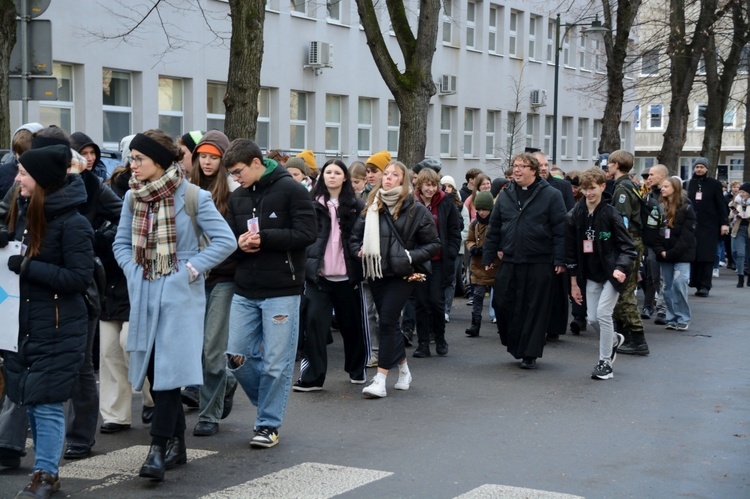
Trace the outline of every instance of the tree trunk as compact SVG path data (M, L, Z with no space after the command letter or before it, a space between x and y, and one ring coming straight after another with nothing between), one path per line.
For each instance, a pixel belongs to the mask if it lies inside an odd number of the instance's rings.
M745 119L744 137L745 151L744 149L743 181L750 181L750 126L748 126L748 118ZM746 110L750 109L750 70L748 70L747 75L746 87L745 106ZM750 68L750 53L748 53L745 63L747 68Z
M616 27L615 32L609 31L604 34L604 43L607 56L607 100L602 119L602 133L598 151L600 154L617 150L621 147L620 125L622 116L622 108L624 100L624 67L628 53L628 46L630 31L641 4L641 0L622 0L617 4ZM612 12L609 0L601 0L604 11L604 25L612 26Z
M15 5L13 0L0 0L0 148L9 148L12 141L10 123L9 96L9 76L10 54L16 42L16 12Z
M425 157L427 137L427 117L430 99L437 91L432 78L431 66L436 47L440 7L440 0L420 0L417 36L415 37L409 24L404 2L399 0L386 0L390 21L405 62L405 69L401 73L389 52L382 35L385 30L381 29L373 0L356 0L361 23L366 34L367 42L376 65L385 83L393 95L400 112L400 125L398 159L410 168Z
M255 139L258 111L257 105L260 88L260 75L264 50L263 35L263 28L265 16L265 0L229 0L232 29L227 86L227 93L223 99L226 108L225 125L225 133L231 140L241 137Z

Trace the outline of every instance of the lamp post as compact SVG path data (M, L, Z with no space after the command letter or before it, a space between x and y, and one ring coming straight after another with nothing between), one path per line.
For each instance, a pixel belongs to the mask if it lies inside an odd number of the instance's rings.
M553 96L554 100L553 109L554 121L553 119L552 152L552 164L557 165L557 148L558 138L557 134L559 117L558 112L559 73L559 63L561 47L561 39L560 30L562 26L566 29L562 37L564 38L570 28L578 26L586 26L582 33L599 33L609 31L609 27L603 26L597 14L593 21L561 24L560 14L558 12L556 19L555 31L556 35L555 49L554 82Z

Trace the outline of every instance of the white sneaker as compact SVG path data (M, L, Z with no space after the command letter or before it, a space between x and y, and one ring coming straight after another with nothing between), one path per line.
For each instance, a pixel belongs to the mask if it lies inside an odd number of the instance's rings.
M450 321L450 319L449 314L445 313L444 316L445 319L445 323L449 323Z
M367 368L371 368L378 367L378 363L379 359L378 360L378 355L371 355L369 362L366 365Z
M398 380L394 387L397 390L408 390L412 381L412 377L410 372L404 373L406 374L400 372Z
M371 383L362 390L363 395L368 398L381 398L386 397L387 393L386 392L385 380L377 376L373 378Z
M718 278L719 276L719 269L714 269L713 272L713 277Z

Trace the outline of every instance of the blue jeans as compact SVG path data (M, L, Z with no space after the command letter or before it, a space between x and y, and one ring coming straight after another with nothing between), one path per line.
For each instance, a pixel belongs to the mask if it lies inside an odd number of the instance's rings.
M737 275L744 276L744 273L748 270L746 267L746 261L750 248L750 238L748 237L747 228L741 226L738 231L737 235L731 239L732 252L735 262Z
M691 313L688 301L688 283L690 276L690 263L684 262L660 262L661 271L663 282L663 296L667 308L666 317L667 322L673 322L685 324L689 324L691 317Z
M59 460L62 453L65 436L65 419L62 402L57 403L28 405L27 409L35 451L35 457L34 470L42 470L57 475L59 466Z
M281 426L290 394L298 339L300 295L261 299L249 299L235 294L232 300L229 324L229 334L227 350L227 356L241 355L245 358L238 364L230 359L228 363L230 369L257 410L256 427L267 426L277 428Z

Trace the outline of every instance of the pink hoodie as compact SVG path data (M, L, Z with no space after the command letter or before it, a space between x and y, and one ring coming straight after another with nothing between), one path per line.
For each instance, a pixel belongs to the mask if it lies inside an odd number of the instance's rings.
M324 257L320 270L320 275L324 277L331 277L335 280L341 280L339 278L347 276L347 272L337 213L338 205L338 199L334 200L329 200L327 204L331 221L331 227L325 250ZM316 200L321 204L325 206L324 197L320 197Z

